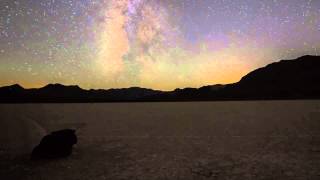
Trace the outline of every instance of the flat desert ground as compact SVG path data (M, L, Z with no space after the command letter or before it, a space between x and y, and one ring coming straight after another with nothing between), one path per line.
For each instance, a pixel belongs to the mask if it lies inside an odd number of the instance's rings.
M70 104L0 104L0 180L17 179L31 180L42 179L46 180L57 179L80 180L84 179L137 180L162 180L241 179L245 180L268 179L278 179L283 180L290 179L320 179L320 100L299 100L295 101L237 101L215 102L184 102L162 103L114 103ZM65 128L77 128L78 143L74 148L73 154L67 158L51 160L30 161L30 153L33 148L46 133Z

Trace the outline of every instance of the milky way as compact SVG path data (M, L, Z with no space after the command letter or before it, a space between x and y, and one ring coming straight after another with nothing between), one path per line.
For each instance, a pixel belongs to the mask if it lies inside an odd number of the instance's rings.
M39 1L29 0L0 0L0 85L6 85L18 83L26 87L39 87L49 83L76 84L86 89L95 88L114 88L136 86L167 90L184 87L199 87L204 85L235 82L251 70L281 59L290 59L307 54L316 55L320 54L320 0L262 0L258 1L250 0L132 0L43 0Z

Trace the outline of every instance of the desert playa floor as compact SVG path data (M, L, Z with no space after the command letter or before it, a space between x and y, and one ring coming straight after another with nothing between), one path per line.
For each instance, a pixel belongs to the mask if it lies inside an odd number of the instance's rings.
M230 179L282 179L320 179L320 101L311 100L307 101L269 101L205 102L163 103L112 103L90 104L0 104L0 179L22 179L26 180L45 179L63 179L74 180L78 179L145 180L167 180ZM35 161L31 161L29 156L32 149L47 132L64 128L76 128L79 141L70 157L63 159Z

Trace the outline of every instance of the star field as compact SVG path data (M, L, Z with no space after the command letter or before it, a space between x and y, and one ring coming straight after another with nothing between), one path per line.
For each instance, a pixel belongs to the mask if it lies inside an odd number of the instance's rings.
M136 86L167 90L184 87L198 87L211 84L236 82L249 71L277 60L295 58L306 54L319 55L320 51L320 0L262 0L258 1L248 0L142 0L43 0L39 1L29 0L0 0L0 86L18 83L26 87L39 87L49 83L77 84L84 88L114 88Z

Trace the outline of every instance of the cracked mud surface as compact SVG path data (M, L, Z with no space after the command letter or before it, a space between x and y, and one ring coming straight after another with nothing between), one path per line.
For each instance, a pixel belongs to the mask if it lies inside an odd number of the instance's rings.
M164 103L106 104L68 104L0 105L0 111L2 115L1 126L2 130L0 145L0 179L77 179L154 180L178 179L184 180L205 179L320 179L320 101L254 101L250 102ZM44 133L61 128L78 128L79 143L74 147L73 153L69 158L53 160L30 161L28 154Z

